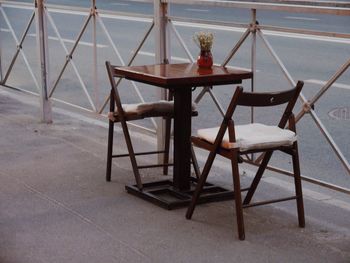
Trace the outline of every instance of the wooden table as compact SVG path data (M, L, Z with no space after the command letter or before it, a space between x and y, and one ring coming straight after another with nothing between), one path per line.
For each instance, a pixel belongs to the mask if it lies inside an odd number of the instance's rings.
M174 98L174 162L173 181L168 180L152 183L144 184L144 188L141 192L136 186L126 186L126 190L130 193L137 195L168 209L177 207L187 205L191 198L193 186L196 180L190 176L191 172L190 155L191 118L192 88L200 86L209 86L241 83L243 79L248 79L252 78L252 73L248 71L232 69L219 66L214 66L210 69L203 69L192 63L185 63L181 64L166 64L123 67L119 67L115 69L115 73L121 77L131 80L148 84L162 88L173 90ZM232 192L225 189L222 192L212 185L208 185L208 194L203 195L203 202L226 198L233 198ZM168 194L170 198L166 198Z

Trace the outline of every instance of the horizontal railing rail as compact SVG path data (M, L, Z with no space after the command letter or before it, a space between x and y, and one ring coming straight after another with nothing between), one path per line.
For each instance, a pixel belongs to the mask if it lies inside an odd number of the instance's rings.
M200 0L163 0L162 3L170 3L188 5L210 6L214 7L235 8L263 10L280 11L300 13L307 13L326 14L346 16L350 16L350 4L346 2L332 2L302 1L271 1L270 3L263 1L234 1L236 0L228 1L222 1L218 0L214 1Z

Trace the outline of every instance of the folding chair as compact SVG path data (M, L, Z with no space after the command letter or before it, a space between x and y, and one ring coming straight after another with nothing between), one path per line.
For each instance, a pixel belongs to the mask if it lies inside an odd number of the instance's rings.
M239 239L244 240L245 236L243 214L243 208L296 199L299 225L301 227L305 226L304 212L299 162L295 120L292 111L304 83L298 80L296 87L290 90L270 93L253 93L243 92L243 87L237 87L220 127L198 130L197 135L191 138L194 145L207 150L210 152L192 198L192 200L186 214L186 219L191 219L200 194L202 190L216 155L218 154L231 160L235 202ZM294 176L295 192L294 196L259 202L251 203L252 198L274 150L279 150L292 156ZM245 125L235 125L232 116L237 106L262 107L277 106L275 105L287 104L282 116L277 126L270 126L259 123L253 123ZM238 163L242 161L241 155L245 155L251 153L264 153L262 160L245 198L242 204L239 170ZM284 129L287 124L288 122L288 129Z
M131 162L133 171L135 178L137 187L141 190L143 186L140 175L139 169L161 167L163 167L163 174L168 175L168 166L173 165L169 163L169 154L171 131L171 120L174 116L173 111L174 106L171 93L169 96L169 100L163 100L154 102L134 104L122 104L115 79L119 77L114 70L115 66L111 65L109 61L106 61L106 67L111 85L110 102L110 110L108 115L109 121L108 143L107 158L106 181L111 181L112 158L129 157ZM132 143L127 122L152 117L163 117L166 121L164 150L159 151L135 152ZM113 155L113 145L114 123L120 122L121 124L127 147L128 153L123 154ZM163 152L163 163L161 164L144 165L142 166L137 164L136 156L154 154L159 154ZM192 162L194 166L194 170L198 178L199 176L199 171L197 163L192 151ZM197 116L199 112L195 111L195 106L196 105L192 104L192 116Z

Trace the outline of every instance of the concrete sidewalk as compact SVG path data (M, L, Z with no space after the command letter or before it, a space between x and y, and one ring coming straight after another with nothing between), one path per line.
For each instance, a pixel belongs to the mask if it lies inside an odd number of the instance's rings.
M264 262L350 262L350 196L303 183L306 220L306 229L298 228L295 201L273 205L251 208L244 211L246 232L246 241L238 241L237 234L233 201L199 205L191 221L185 219L186 208L168 211L125 193L124 185L134 181L129 161L114 161L112 183L105 182L107 122L59 109L55 109L53 125L39 124L35 98L1 88L0 95L0 263L78 262ZM268 174L259 189L257 199L278 195L287 195L293 190L290 178ZM221 159L210 179L231 188L231 177L228 171L229 164ZM137 131L137 147L154 146L154 138ZM143 179L151 181L162 175L160 170L149 170ZM249 170L245 170L242 184L247 184L251 178ZM116 134L116 138L121 140L120 129Z

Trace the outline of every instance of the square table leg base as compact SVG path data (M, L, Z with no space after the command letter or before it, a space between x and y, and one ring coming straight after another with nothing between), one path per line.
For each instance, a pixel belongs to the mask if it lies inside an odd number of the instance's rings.
M152 203L169 210L182 207L188 206L191 200L196 184L197 178L191 178L191 185L190 190L186 191L180 191L173 187L173 182L169 180L165 180L148 183L143 184L143 190L138 189L136 185L129 185L125 186L126 191L131 194L139 197ZM234 199L234 194L232 190L228 190L224 188L214 185L210 183L206 183L199 199L199 203L204 203Z

